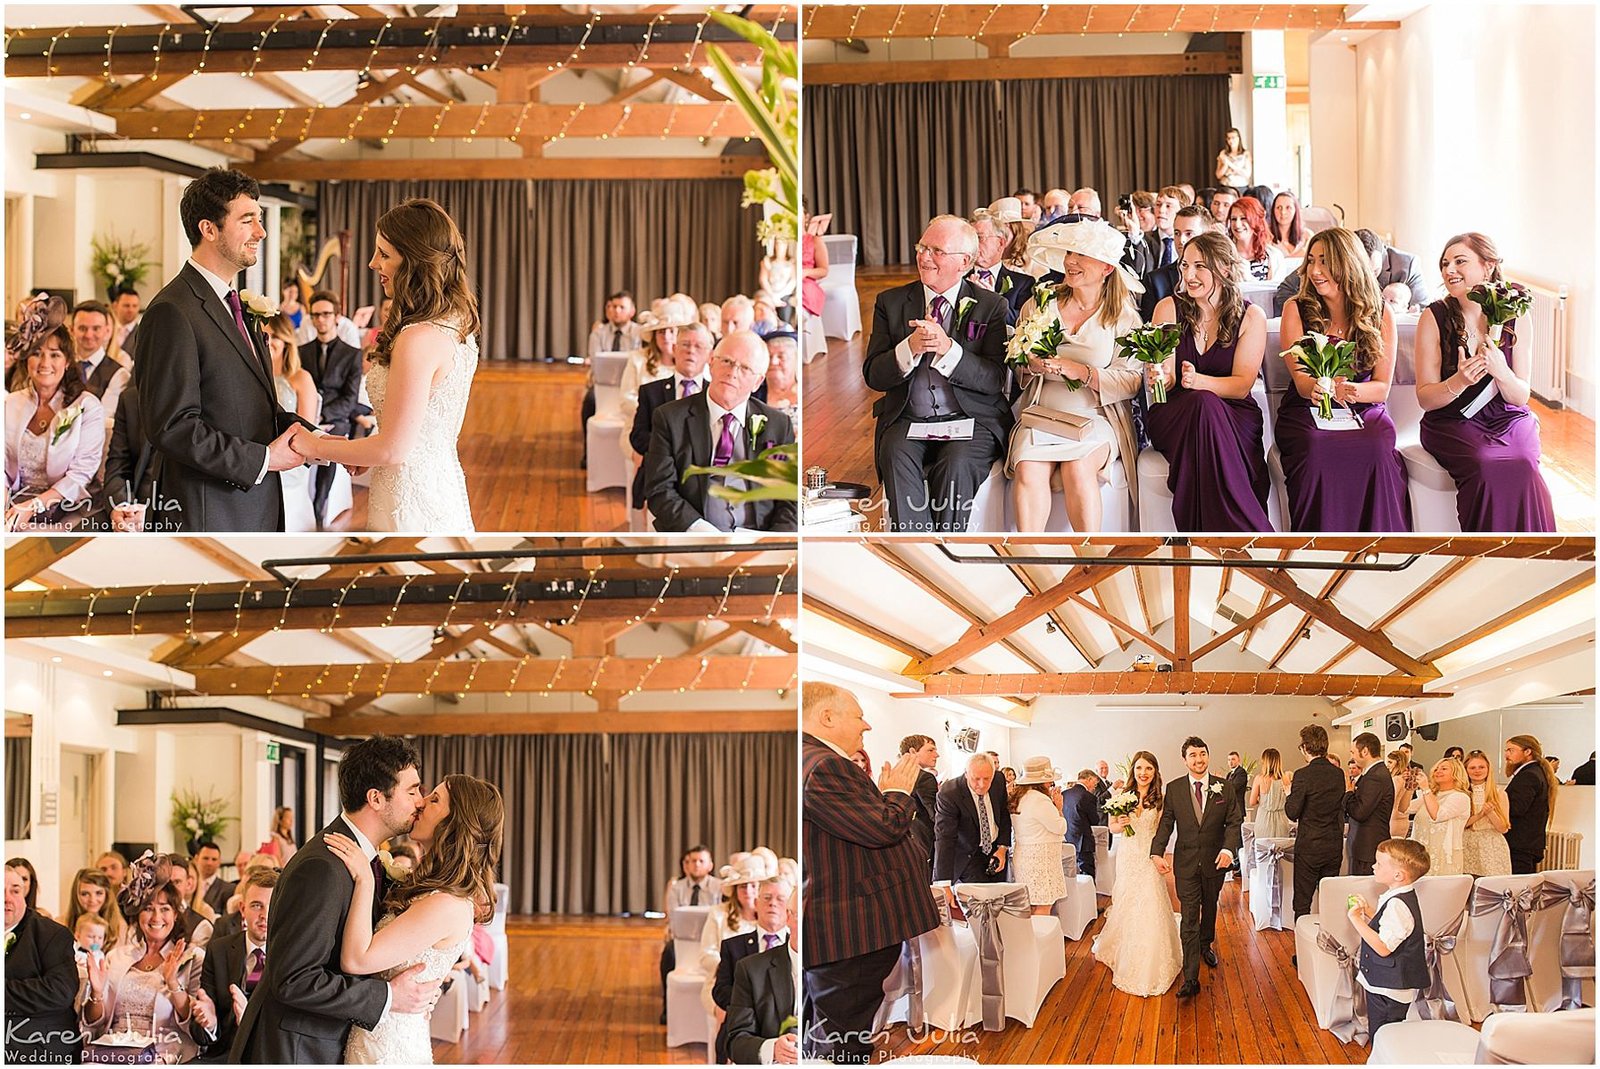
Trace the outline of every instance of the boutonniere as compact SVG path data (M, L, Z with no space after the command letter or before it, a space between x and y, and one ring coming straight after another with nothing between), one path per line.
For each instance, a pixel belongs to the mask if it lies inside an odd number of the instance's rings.
M1214 797L1220 797L1224 790L1224 783L1220 782L1210 784L1209 793Z
M239 295L243 311L249 316L261 322L274 318L279 314L279 307L266 296L246 290L241 290Z
M5 951L7 956L17 941L17 936L15 932L7 932L5 942Z
M1014 278L1009 274L1002 276L1000 286L995 291L1001 295L1007 295L1014 287Z
M409 875L407 871L396 864L390 851L383 850L378 852L377 856L388 878L396 882L404 882Z
M749 429L752 445L756 444L768 421L766 416L761 414L752 414L749 420Z
M977 302L975 298L969 297L964 297L958 302L957 311L956 325L958 329L965 325L971 313Z
M53 426L53 431L50 444L55 446L65 435L75 425L82 413L82 407L80 403L64 410L57 416Z

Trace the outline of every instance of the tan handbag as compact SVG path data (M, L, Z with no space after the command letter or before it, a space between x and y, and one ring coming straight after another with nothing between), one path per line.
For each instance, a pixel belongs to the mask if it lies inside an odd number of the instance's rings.
M1043 386L1046 380L1042 376L1034 378L1027 388L1022 409L1017 418L1017 426L1021 428L1034 429L1076 441L1082 441L1087 437L1093 424L1091 417L1078 413L1066 412L1043 404L1041 400Z

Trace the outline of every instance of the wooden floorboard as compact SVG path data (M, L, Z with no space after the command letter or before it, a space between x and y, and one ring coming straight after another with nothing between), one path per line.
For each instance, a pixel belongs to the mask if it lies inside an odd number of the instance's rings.
M855 482L878 488L872 453L872 405L879 395L866 386L861 372L872 322L873 302L882 290L905 284L916 276L910 267L865 268L856 275L863 329L854 339L828 339L828 352L805 366L805 464L825 467L833 481ZM1552 492L1559 532L1586 533L1596 530L1596 477L1595 422L1574 411L1553 408L1537 400L1532 405L1539 418L1543 452L1541 467ZM876 527L880 512L868 513Z
M1316 1024L1315 1014L1290 962L1294 951L1293 932L1255 931L1240 884L1230 881L1223 887L1218 916L1219 969L1202 968L1200 995L1180 1002L1174 990L1161 997L1139 998L1114 989L1109 969L1095 961L1090 948L1104 921L1103 913L1080 940L1066 942L1066 976L1049 992L1032 1029L1008 1019L1004 1031L986 1032L979 1027L956 1033L910 1034L904 1025L893 1025L876 1050L880 1058L919 1054L960 1055L988 1064L1364 1064L1368 1051L1358 1044L1345 1044ZM1171 876L1167 877L1168 892L1176 909Z
M662 1003L658 966L662 943L661 920L604 917L528 916L511 918L507 926L509 978L506 989L494 992L486 1009L471 1015L470 1026L456 1043L433 1042L434 1061L439 1064L706 1064L706 1050L702 1043L667 1049L665 1027L659 1023Z

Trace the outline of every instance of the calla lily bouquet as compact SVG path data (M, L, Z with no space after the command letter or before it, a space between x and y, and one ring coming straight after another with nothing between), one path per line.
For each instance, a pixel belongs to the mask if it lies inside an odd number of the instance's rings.
M1469 289L1468 298L1483 308L1489 327L1490 339L1498 348L1505 324L1527 313L1534 299L1531 291L1521 284L1502 280L1484 283Z
M1176 323L1171 324L1139 326L1118 339L1119 355L1132 358L1148 365L1162 365L1176 353L1182 331ZM1167 399L1166 384L1163 377L1157 376L1151 391L1151 403L1164 403Z
M1137 811L1139 804L1138 798L1135 792L1126 790L1110 797L1103 806L1104 812L1110 816L1127 817ZM1135 831L1131 822L1123 830L1124 835L1130 837L1134 835Z
M1315 379L1323 394L1319 404L1319 413L1323 419L1332 419L1334 379L1350 376L1354 370L1355 343L1348 341L1337 341L1324 334L1312 332L1305 335L1296 345L1285 351L1284 355L1295 355L1302 371Z
M1058 348L1067 340L1057 313L1047 305L1036 304L1029 307L1007 344L1006 363L1016 367L1026 367L1031 357L1049 359L1055 357ZM1070 378L1062 379L1071 390L1076 390L1085 385L1082 381Z

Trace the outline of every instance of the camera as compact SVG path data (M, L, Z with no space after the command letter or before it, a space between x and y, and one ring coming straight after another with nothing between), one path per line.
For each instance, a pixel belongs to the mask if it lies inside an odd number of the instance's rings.
M1133 204L1131 194L1123 194L1118 197L1117 206L1125 212L1133 212Z

